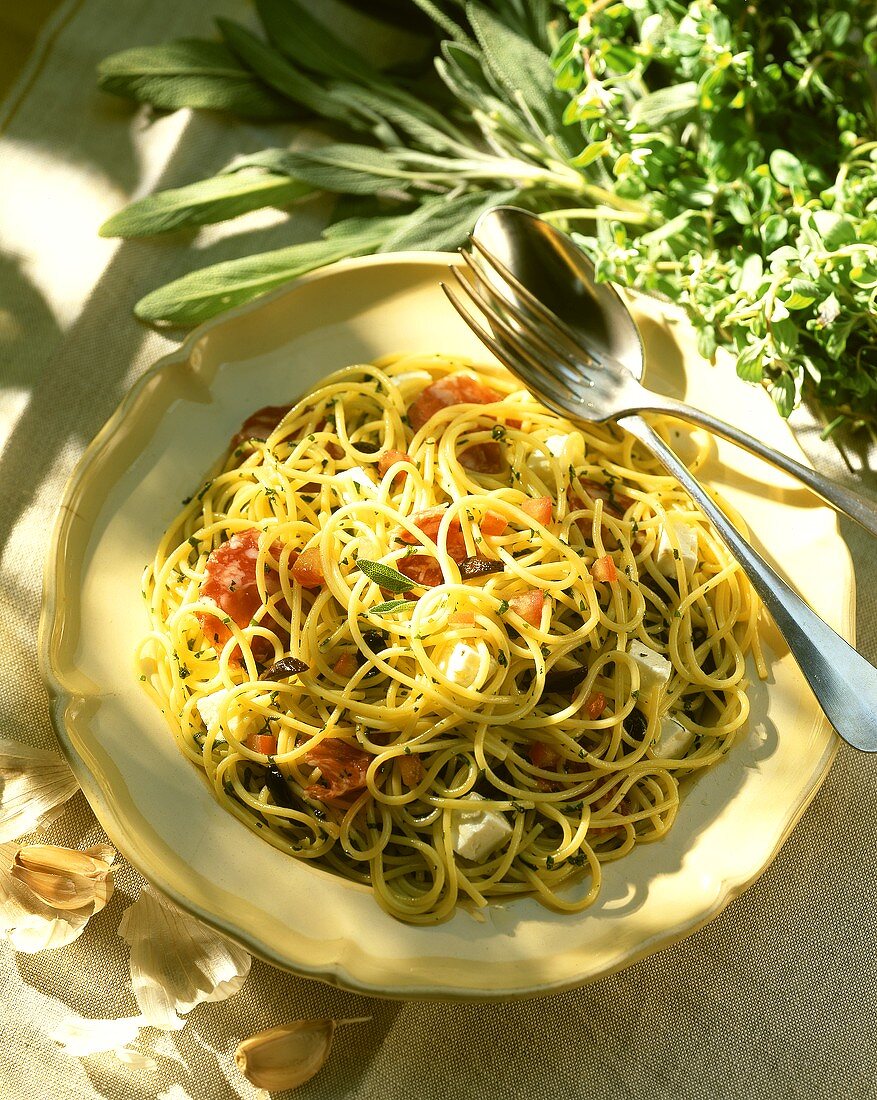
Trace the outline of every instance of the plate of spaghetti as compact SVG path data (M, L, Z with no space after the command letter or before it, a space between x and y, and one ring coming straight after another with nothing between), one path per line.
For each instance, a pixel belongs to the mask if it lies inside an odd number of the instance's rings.
M684 493L632 439L613 426L579 429L543 407L482 351L445 302L438 285L451 256L411 254L347 261L204 326L143 378L86 453L67 491L47 578L42 650L59 735L102 825L127 858L172 899L275 964L359 990L398 996L505 997L567 988L605 974L689 933L716 914L766 867L831 766L835 738L737 565ZM853 579L832 515L772 469L669 419L654 424L833 626L850 637ZM795 446L766 398L696 358L683 320L649 302L640 310L650 378L690 400L729 412L780 447ZM832 555L830 577L814 563Z

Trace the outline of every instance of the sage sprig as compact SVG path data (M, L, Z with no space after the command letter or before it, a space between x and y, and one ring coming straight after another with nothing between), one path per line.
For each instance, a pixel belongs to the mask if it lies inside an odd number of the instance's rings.
M480 212L498 202L517 202L538 210L592 204L598 217L612 209L621 217L641 217L637 205L592 181L573 163L577 130L562 123L565 97L554 89L550 50L558 36L551 30L563 12L556 0L542 0L529 11L515 0L485 0L465 6L413 0L450 38L436 62L436 75L415 82L389 76L331 33L295 0L258 0L257 9L266 37L228 20L217 21L225 44L207 43L202 65L209 55L229 66L229 79L246 70L255 82L296 109L312 112L334 128L336 141L306 149L269 149L234 160L219 176L139 200L103 224L103 235L142 236L213 223L268 205L289 206L310 191L379 198L383 208L376 223L353 224L339 204L337 224L330 225L321 241L211 265L157 289L136 304L137 316L157 324L191 325L248 300L324 263L373 251L412 249L453 250L462 244ZM108 90L149 100L147 85L108 82L107 71L128 71L131 51L105 62L100 84ZM148 69L149 50L138 52L139 69ZM170 102L157 88L154 106ZM165 63L163 55L156 55L156 69ZM177 86L176 105L185 93Z

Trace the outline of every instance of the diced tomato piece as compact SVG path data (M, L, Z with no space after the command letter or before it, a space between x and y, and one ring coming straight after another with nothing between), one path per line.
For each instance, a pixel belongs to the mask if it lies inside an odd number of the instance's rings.
M391 449L381 454L378 459L378 470L381 477L385 476L391 466L399 462L413 463L411 456L406 452ZM400 477L404 477L406 471L400 471L394 479L394 484Z
M489 536L498 536L503 534L508 526L508 520L501 514L489 510L484 513L480 523L480 527L482 534Z
M257 584L256 569L261 531L257 528L250 528L233 536L210 553L206 565L206 576L200 587L200 595L211 600L240 628L247 627L262 604ZM221 647L231 636L231 630L218 616L198 612L198 619L205 634L217 647ZM268 595L276 592L281 585L275 572L265 571L265 582Z
M414 787L420 782L424 773L421 755L413 753L409 755L404 755L398 758L399 772L404 786L410 789Z
M559 755L555 750L545 743L540 741L533 741L529 747L529 755L531 763L536 767L546 770L558 770L560 759Z
M584 705L584 709L590 719L596 719L600 717L606 706L606 699L602 692L595 692L589 696Z
M244 742L245 746L255 752L268 756L276 755L277 749L277 738L271 735L254 733L248 735Z
M598 582L614 583L617 579L617 570L614 562L610 555L607 554L597 559L594 563L591 569L591 573L594 580Z
M365 787L367 769L373 758L371 754L338 738L327 738L303 755L304 762L320 769L323 781L305 788L305 793L314 798L328 802L340 799Z
M397 560L394 564L400 573L410 578L415 585L426 587L435 587L443 582L443 574L438 560L427 554L414 554Z
M460 611L452 614L449 618L448 623L454 625L474 625L475 621L475 617L474 612L468 611Z
M351 653L344 653L337 659L333 665L333 671L339 675L349 679L354 675L359 666L355 655Z
M542 525L546 525L551 521L553 508L553 499L549 496L542 496L535 498L531 498L523 502L521 506L522 511Z
M320 587L325 581L325 577L319 547L312 547L303 551L296 560L291 571L292 578L303 587L308 588Z
M438 542L438 531L447 507L442 505L415 514L411 519L413 524L434 542ZM460 520L455 518L450 522L447 537L447 551L456 561L465 556L466 550ZM410 545L418 543L416 537L406 529L400 527L395 536L401 541Z
M465 448L459 455L460 463L464 468L473 472L484 473L499 473L504 467L504 458L502 449L499 443L492 441L474 444Z
M544 593L542 589L534 588L524 593L509 598L509 607L530 624L536 626L540 625L544 601Z
M408 409L409 422L414 431L419 431L435 413L444 408L460 404L487 404L501 400L503 395L469 375L461 373L442 378L427 386L419 395Z
M241 427L231 441L230 448L234 449L250 439L264 441L269 437L293 406L288 404L283 406L266 406L258 410L245 420Z

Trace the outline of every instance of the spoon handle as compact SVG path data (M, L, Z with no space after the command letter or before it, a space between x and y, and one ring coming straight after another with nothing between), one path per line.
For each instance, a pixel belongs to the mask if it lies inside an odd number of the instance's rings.
M877 537L877 504L856 492L840 485L792 458L774 449L747 433L703 411L671 398L660 398L660 410L703 427L715 434L723 437L783 470L799 480L832 507L857 522L872 535Z
M828 719L839 735L850 744L863 751L877 752L877 670L831 628L792 590L748 543L676 455L640 416L619 417L618 424L642 442L681 484L711 522L742 567L781 632Z

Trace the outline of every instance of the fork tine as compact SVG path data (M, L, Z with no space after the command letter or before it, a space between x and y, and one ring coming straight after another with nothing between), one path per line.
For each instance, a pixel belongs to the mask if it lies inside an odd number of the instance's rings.
M556 340L551 332L546 330L539 320L529 315L527 309L512 301L489 277L474 257L465 252L460 252L475 281L474 285L481 297L486 296L516 323L519 335L526 334L540 345L556 362L556 370L572 388L579 388L582 383L591 381L582 358L578 358ZM518 314L529 324L524 324Z
M551 328L569 344L579 354L586 354L596 366L600 366L602 362L600 355L582 347L579 337L565 322L541 303L529 289L515 276L513 272L480 241L473 235L469 235L469 241L472 246L507 284L538 319Z
M527 360L531 367L531 373L535 371L542 378L548 379L566 391L572 400L580 400L582 379L576 379L578 389L573 387L546 366L540 357L538 347L528 337L533 334L524 329L516 329L490 305L464 277L459 269L452 269L452 273L460 288L489 322L494 336L502 345ZM584 379L586 385L588 380Z
M533 377L534 373L524 359L510 352L501 344L476 320L450 287L442 281L441 288L456 311L475 334L503 365L521 379L528 388L537 389L541 398L559 414L566 417L569 413L562 394L557 390L553 380L548 376L535 382Z
M508 348L525 358L539 375L552 379L566 389L572 399L579 398L582 384L588 385L588 377L573 377L573 385L549 369L540 355L538 333L522 326L514 327L481 296L478 286L474 286L464 277L458 268L453 268L452 272L460 288L473 304L489 322L495 338Z

